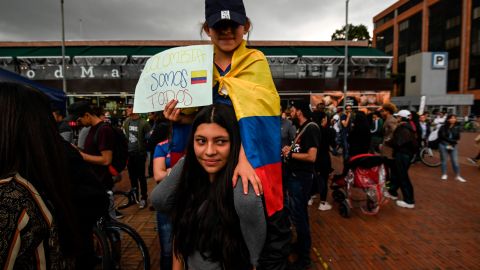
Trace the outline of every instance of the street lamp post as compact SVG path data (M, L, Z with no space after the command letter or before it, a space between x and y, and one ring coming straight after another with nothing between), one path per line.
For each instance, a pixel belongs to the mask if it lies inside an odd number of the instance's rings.
M347 83L348 73L348 34L349 30L348 19L348 8L349 0L346 0L346 13L345 21L346 19L345 30L345 46L344 50L345 54L344 59L344 79L343 92L344 96L343 109L345 110L347 99L347 91L348 87Z
M62 78L63 90L65 94L67 91L66 74L65 55L65 38L64 19L64 0L60 0L61 2L61 16L62 36Z

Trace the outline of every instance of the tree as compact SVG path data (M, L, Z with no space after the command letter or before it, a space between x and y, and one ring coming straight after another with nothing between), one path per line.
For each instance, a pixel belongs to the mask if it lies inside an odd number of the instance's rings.
M355 25L349 24L348 39L349 40L357 41L362 40L366 40L370 41L371 37L366 26L362 24L358 25ZM345 26L341 27L343 28L337 30L332 34L331 39L332 40L345 40Z

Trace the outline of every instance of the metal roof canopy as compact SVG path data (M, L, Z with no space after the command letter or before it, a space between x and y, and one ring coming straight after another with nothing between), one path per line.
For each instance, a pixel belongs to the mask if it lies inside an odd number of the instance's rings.
M129 56L138 55L154 55L174 46L67 46L65 54L70 57L81 56L99 56L108 55L106 56L125 55ZM268 56L294 56L298 57L307 56L343 56L344 47L335 46L321 46L311 47L289 46L280 46L274 47L262 46L258 46L253 47L261 51ZM11 57L42 56L46 57L55 56L61 56L61 47L0 47L0 56ZM349 50L349 56L389 57L386 54L374 48L368 47L351 47Z

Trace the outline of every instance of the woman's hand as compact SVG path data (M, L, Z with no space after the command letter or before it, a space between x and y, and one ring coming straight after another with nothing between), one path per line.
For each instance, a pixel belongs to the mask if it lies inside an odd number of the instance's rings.
M178 101L174 99L168 102L165 107L163 113L166 119L171 121L174 122L178 122L181 120L182 116L180 114L182 109L176 108L176 106L178 103Z
M244 194L248 194L248 183L250 182L253 188L256 195L259 196L263 194L263 190L261 182L254 169L251 165L246 156L242 145L240 152L239 160L234 172L232 182L233 180L233 186L237 185L238 177L240 177L242 182Z

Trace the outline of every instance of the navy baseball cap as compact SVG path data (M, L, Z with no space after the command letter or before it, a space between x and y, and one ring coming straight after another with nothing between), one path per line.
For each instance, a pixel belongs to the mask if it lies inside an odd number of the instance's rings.
M219 22L223 20L230 20L235 22L241 25L245 25L247 18L245 8L242 0L205 0L205 18L208 26L212 27Z

